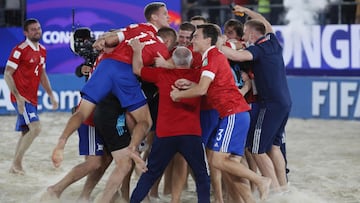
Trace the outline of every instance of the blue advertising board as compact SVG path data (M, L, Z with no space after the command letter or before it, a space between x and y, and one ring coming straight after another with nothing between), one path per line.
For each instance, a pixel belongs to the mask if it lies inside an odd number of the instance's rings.
M304 26L295 30L289 26L273 26L273 27L278 38L282 43L283 49L283 58L289 75L323 75L346 76L360 76L360 24L353 24L351 25L331 25L321 26L317 25L309 26Z
M290 116L298 118L310 118L337 119L360 120L360 77L341 77L297 76L288 76L288 82L293 104ZM78 78L73 74L53 74L48 76L51 82L55 97L59 102L59 107L58 111L69 112L80 100L80 95L79 91L85 83L83 78ZM10 114L14 113L14 109L10 101L10 93L2 76L0 76L0 114ZM39 111L52 111L49 98L45 91L41 88L38 92L38 107Z
M360 76L360 24L354 24L352 25L331 25L321 26L317 25L311 26L307 35L297 36L289 35L287 31L287 26L274 26L274 29L283 46L283 56L288 75L347 76ZM76 66L84 61L84 59L72 53L69 47L71 28L71 20L64 20L61 22L70 22L63 27L59 25L61 20L59 19L46 22L43 26L43 35L42 42L48 50L47 69L49 74L56 73L73 73ZM23 35L21 29L17 28L0 28L0 40L2 45L0 57L0 66L5 66L7 58L13 46L23 39ZM104 28L95 28L96 24L90 26L96 36L104 32ZM89 25L85 23L80 23L83 25ZM110 23L107 29L111 28ZM51 23L59 22L55 25ZM179 23L173 23L174 26ZM91 19L89 15L87 19Z
M290 116L298 118L311 118L334 119L339 119L360 120L360 77L330 77L308 76L304 77L294 76L288 76L288 82L293 104Z
M59 109L56 111L70 112L72 107L76 106L79 102L81 98L80 91L85 82L84 78L79 78L74 75L76 74L52 74L48 76L52 86L52 87L55 98L59 103ZM15 110L10 100L10 92L2 75L0 77L0 114L14 114ZM39 112L46 111L52 111L52 108L49 97L41 86L38 91L38 108Z

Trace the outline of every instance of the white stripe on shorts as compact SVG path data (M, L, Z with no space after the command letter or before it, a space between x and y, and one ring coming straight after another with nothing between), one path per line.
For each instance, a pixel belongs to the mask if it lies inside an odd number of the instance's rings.
M234 130L235 118L235 114L233 114L228 116L228 120L224 135L224 137L220 150L220 152L228 152L228 147L229 149L230 141L232 136L233 128Z
M26 108L24 106L24 111L22 115L23 115L25 122L27 125L30 124L30 119Z
M95 133L95 127L89 125L88 135L89 149L89 155L95 155L96 149Z
M266 111L266 108L261 108L258 115L257 121L255 127L253 141L252 149L252 153L258 153L260 142L261 133L262 129L262 125Z

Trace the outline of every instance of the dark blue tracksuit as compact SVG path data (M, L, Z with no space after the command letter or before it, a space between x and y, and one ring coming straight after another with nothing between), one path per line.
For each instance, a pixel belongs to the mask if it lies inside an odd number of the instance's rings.
M148 171L142 174L131 196L130 203L140 203L145 198L153 184L163 173L168 164L176 153L178 152L183 155L189 165L194 173L197 193L198 197L198 203L210 203L210 181L207 161L205 155L203 144L200 136L186 135L176 136L161 138L155 136L151 151L148 158Z

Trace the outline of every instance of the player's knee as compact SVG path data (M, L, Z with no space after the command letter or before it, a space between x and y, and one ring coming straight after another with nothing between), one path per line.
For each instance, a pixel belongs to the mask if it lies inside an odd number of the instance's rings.
M31 124L31 127L29 128L32 134L36 136L40 134L41 130L41 127L39 123L35 123Z
M128 160L130 161L121 161L116 164L116 168L115 171L116 169L119 173L126 174L131 171L132 167L132 163L130 159Z
M101 169L102 165L102 162L99 160L92 160L87 162L88 166L90 169L91 170L93 171Z

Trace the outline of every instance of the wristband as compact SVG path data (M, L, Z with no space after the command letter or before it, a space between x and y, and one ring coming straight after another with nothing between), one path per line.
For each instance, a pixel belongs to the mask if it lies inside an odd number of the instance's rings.
M117 32L117 34L119 42L122 42L125 38L124 34L121 30L120 32Z

